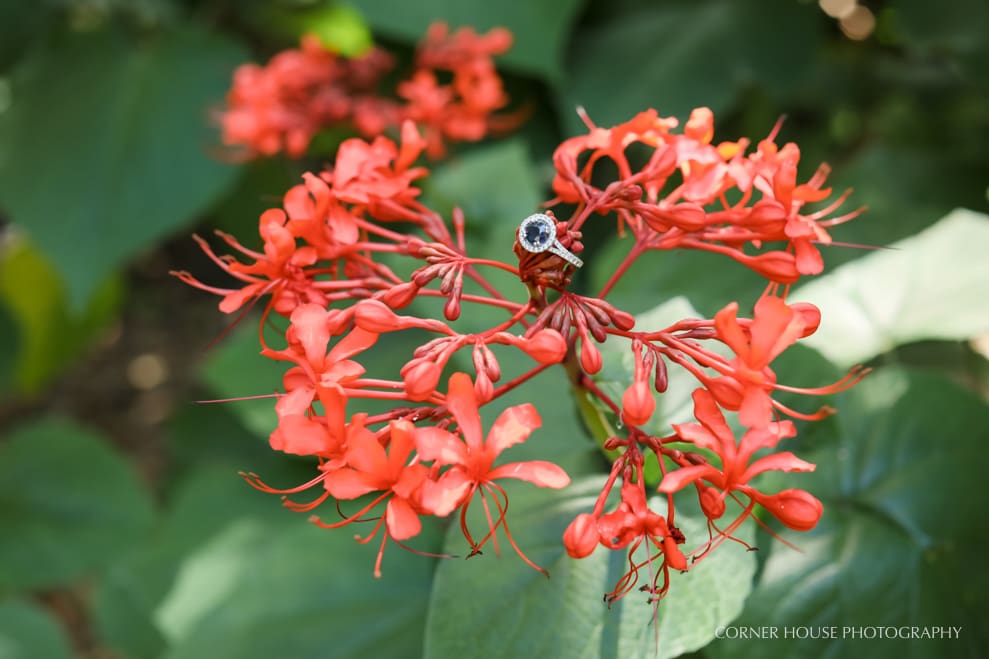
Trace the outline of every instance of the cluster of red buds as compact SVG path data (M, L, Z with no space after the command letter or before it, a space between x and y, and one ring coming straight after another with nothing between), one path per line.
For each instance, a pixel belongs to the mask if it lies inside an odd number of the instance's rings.
M827 406L805 414L774 399L777 391L823 396L853 386L866 372L857 368L830 386L804 390L778 383L771 362L787 348L816 330L821 314L812 304L785 301L791 283L823 269L819 246L829 244L828 229L859 214L833 215L845 196L811 213L805 206L829 198L823 166L806 183L797 183L798 146L775 144L777 128L750 151L748 141L713 143L713 113L700 107L678 133L676 120L650 110L610 129L588 124L587 133L564 141L555 151L554 197L545 207L569 209L565 220L550 210L522 219L515 235L505 235L505 261L470 256L463 213L454 211L449 222L419 202L416 183L428 170L413 165L429 143L430 127L404 122L399 143L382 136L344 141L330 170L308 175L285 194L283 206L260 215L261 252L249 249L227 234L219 234L242 258L218 257L204 240L199 243L216 264L243 284L231 290L208 286L182 271L181 280L221 296L220 309L231 314L267 297L260 335L263 356L288 363L269 444L278 451L315 458L315 478L290 490L271 487L254 474L243 475L255 488L284 496L287 508L310 513L329 501L330 515L311 515L312 522L329 529L377 519L362 543L381 535L376 574L388 539L402 546L421 531L421 516L457 516L471 556L478 554L500 528L522 559L536 569L511 536L506 517L508 498L500 479L521 479L539 487L564 488L570 477L547 460L495 464L503 451L527 439L542 423L533 404L508 406L485 433L478 410L556 365L564 369L575 388L611 412L621 433L601 440L614 464L594 508L575 517L562 538L568 554L585 558L599 546L628 553L628 571L604 598L610 603L631 591L648 565L649 582L641 587L656 602L668 591L670 571L688 570L734 533L759 505L789 529L810 530L822 515L822 503L801 489L762 493L750 482L766 470L809 471L815 467L788 452L754 455L796 434L791 418L816 420L834 412ZM710 319L685 319L666 327L638 327L635 318L606 300L633 262L670 249L706 250L722 254L766 277L768 285L747 319L733 301ZM627 255L601 290L589 296L571 291L573 274L582 264L581 228L587 221L606 222L631 238ZM674 424L658 436L647 429L674 367L695 377L694 423ZM360 361L384 333L410 331L432 337L408 355L394 380L368 374ZM604 364L599 345L610 338L628 342L635 366L620 401L611 399L594 380ZM675 522L675 505L691 485L708 522L708 534L690 546ZM456 323L464 306L500 309L505 319L481 331L462 333ZM470 39L422 50L427 63L469 59ZM508 346L529 356L527 369L505 374L491 346ZM455 354L469 349L473 370L444 376ZM361 411L361 400L389 400L389 412L371 415ZM486 529L472 528L467 511L473 502L483 508ZM644 466L651 455L661 465L661 480L648 484ZM499 291L489 272L509 272L517 283ZM442 300L442 315L418 311L427 299ZM745 432L737 439L724 414L734 414ZM269 345L265 326L279 327L280 345ZM339 502L362 498L355 511L343 513ZM309 489L318 493L304 502L287 498ZM604 161L614 180L601 187ZM649 494L658 492L663 510L654 510Z
M245 64L236 69L226 108L220 116L225 145L243 148L245 156L269 156L283 151L294 159L303 156L316 133L335 126L351 126L370 139L411 119L425 132L429 157L443 157L447 141L478 141L490 134L513 130L523 119L522 113L495 114L510 102L491 58L510 49L513 36L505 29L495 29L481 36L466 27L450 35L445 24L437 23L430 28L417 52L414 71L389 95L381 95L377 89L383 76L392 70L395 59L387 52L377 47L358 57L349 59L324 46L314 34L302 37L300 49L280 52L265 66Z

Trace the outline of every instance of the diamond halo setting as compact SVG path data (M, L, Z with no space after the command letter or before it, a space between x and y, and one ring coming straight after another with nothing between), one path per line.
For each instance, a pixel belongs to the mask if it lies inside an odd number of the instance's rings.
M520 245L527 251L531 253L540 253L548 251L562 258L576 267L582 267L583 261L564 247L556 238L556 223L549 215L538 213L526 217L520 225L518 237Z

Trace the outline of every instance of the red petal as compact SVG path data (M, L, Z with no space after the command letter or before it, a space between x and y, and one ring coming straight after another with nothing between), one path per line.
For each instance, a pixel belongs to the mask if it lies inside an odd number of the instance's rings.
M274 408L279 419L289 415L301 415L309 408L315 396L315 388L308 386L295 389L283 396L279 397Z
M378 334L366 331L358 327L351 330L343 339L339 341L327 355L327 359L335 362L347 359L365 350L373 345L378 340Z
M761 473L772 470L808 472L816 470L816 465L805 461L797 457L792 452L782 452L766 456L755 461L744 472L741 479L741 483L748 483L752 478Z
M396 540L404 540L418 535L421 530L421 523L417 514L407 500L393 495L388 504L386 510L386 525L390 536Z
M385 476L389 474L389 464L385 450L378 441L374 434L370 432L365 432L349 438L349 446L345 455L347 463L362 472L379 476Z
M447 397L447 406L454 416L469 448L473 451L481 452L482 448L482 428L474 387L468 374L459 372L453 374L449 381L449 389Z
M737 321L738 303L732 302L714 316L715 326L719 338L726 343L739 358L746 362L749 352L748 337Z
M239 290L234 291L224 296L219 305L219 309L224 313L231 313L241 308L245 303L259 295L261 290L271 283L266 281L257 283L251 284Z
M269 441L273 449L296 455L314 455L328 451L327 432L323 426L300 414L294 414L281 417L277 427L270 437Z
M329 474L323 481L324 487L334 498L347 500L353 499L381 489L363 474L350 468L342 468Z
M454 467L443 474L438 481L427 481L423 483L421 501L424 508L431 511L435 515L441 517L448 515L462 504L474 482L462 469Z
M326 354L326 350L330 335L327 323L329 313L321 306L314 304L303 304L296 308L291 315L292 330L296 339L303 347L307 360L315 364L321 364Z
M570 478L562 468L555 464L544 461L529 461L524 462L504 464L495 468L489 472L488 479L493 480L501 478L512 478L526 481L534 484L539 487L545 487L555 489L560 489L570 484Z
M764 428L773 420L772 401L768 393L761 388L754 386L745 387L742 401L739 410L739 423L748 428Z
M435 461L441 465L465 464L467 460L467 453L466 446L457 435L435 427L416 428L414 435L418 454L423 461Z
M695 465L687 467L682 467L666 474L658 487L658 491L665 493L672 493L678 491L687 485L699 479L706 477L720 480L721 472L709 465Z
M486 443L486 448L492 459L510 446L525 441L533 430L541 426L541 419L536 409L533 405L527 403L505 409L496 420L489 431Z
M754 318L751 330L751 354L747 364L754 369L760 369L766 366L777 356L799 338L802 330L802 321L786 304L782 299L771 296L764 296L756 304Z
M692 397L694 404L694 417L721 442L722 446L721 450L715 447L710 447L723 455L734 454L735 443L734 434L728 425L722 412L713 394L705 389L698 389L693 392Z

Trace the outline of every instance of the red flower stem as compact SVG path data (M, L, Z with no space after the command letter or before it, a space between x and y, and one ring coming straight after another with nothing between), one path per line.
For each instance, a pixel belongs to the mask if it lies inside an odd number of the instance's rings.
M507 300L494 299L478 295L468 294L463 294L461 299L465 301L489 305L515 311L524 306ZM420 289L418 294L423 295L446 298L447 295L438 290L426 289Z
M362 389L343 388L345 395L352 398L378 399L381 400L395 400L408 401L408 397L406 393L402 392L382 391L377 391ZM438 404L442 404L442 400L434 394L428 401Z
M354 218L357 225L367 231L401 244L407 242L408 236L389 230L377 224L369 222L360 218Z
M641 246L640 243L636 242L625 257L621 263L602 288L597 297L603 300L606 296L627 270L644 251Z
M519 322L531 311L532 304L531 300L512 315L512 317L500 324L486 330L479 335L483 337L487 337L507 329Z
M334 290L347 290L355 288L391 288L387 284L379 279L369 278L352 280L351 279L343 280L316 280L310 285L314 288L325 291Z
M380 379L365 379L361 378L350 383L354 388L373 387L377 387L395 389L404 389L404 383L400 381L395 381Z
M597 207L596 199L590 199L579 212L575 219L571 220L570 224L570 228L575 231L579 231L583 224Z
M494 399L504 394L525 382L553 365L551 364L542 364L520 375L494 390L491 398Z
M486 265L504 270L516 276L520 276L518 269L507 264L498 261L487 259L466 258L464 263L480 265Z

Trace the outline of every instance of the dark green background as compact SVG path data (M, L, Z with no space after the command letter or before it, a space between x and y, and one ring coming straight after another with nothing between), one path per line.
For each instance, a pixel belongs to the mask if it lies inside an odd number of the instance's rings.
M981 551L989 543L982 455L989 437L986 364L975 340L989 336L987 187L989 183L989 8L982 0L868 2L877 26L867 40L851 41L815 3L784 0L540 0L500 3L477 0L361 0L351 3L146 0L0 0L0 616L0 657L250 658L255 657L667 657L693 651L703 657L974 657L989 654L984 618L989 581ZM515 48L498 61L514 100L534 108L532 119L511 140L458 146L424 183L427 201L444 214L459 205L467 215L469 246L488 258L510 258L510 234L519 219L548 197L553 147L582 128L574 108L580 104L600 126L622 121L649 107L684 120L693 106L715 110L718 140L764 137L785 114L780 140L800 143L804 179L825 159L837 190L855 188L848 209L867 204L868 213L834 231L835 240L895 249L826 248L828 272L793 293L820 305L826 317L818 336L779 360L780 381L816 387L860 362L877 368L860 387L830 400L840 415L802 430L794 448L819 470L765 482L766 488L807 487L825 502L825 517L812 533L786 535L800 553L748 528L759 555L728 545L690 574L679 575L657 616L636 596L608 610L599 599L623 569L618 554L573 562L563 552L559 536L571 517L590 508L603 467L572 405L561 402L567 379L554 372L513 396L539 405L545 427L508 457L554 459L570 470L575 485L560 493L513 488L511 529L528 554L554 573L549 582L511 557L436 561L388 547L381 582L371 578L374 549L353 543L351 532L321 532L239 481L237 470L255 470L284 486L306 479L312 464L271 453L264 440L275 421L269 401L197 406L197 400L267 393L278 387L281 368L260 360L252 318L214 345L232 319L220 316L214 300L167 277L168 269L187 269L209 283L225 283L187 236L220 227L255 245L257 217L306 171L329 161L343 130L320 136L308 161L231 162L212 121L238 62L265 60L309 30L346 52L358 52L373 39L398 52L402 69L427 25L437 18L482 29L505 25L516 35ZM708 316L735 298L747 309L763 287L758 278L712 255L668 253L640 261L612 301L650 323L696 311ZM957 641L711 641L719 624L754 626L961 626ZM607 223L590 224L579 288L595 291L628 248ZM380 374L407 360L412 338L388 336L368 358L368 369ZM167 377L148 390L135 388L126 371L135 358L151 353L167 366ZM689 381L674 378L655 421L659 428L688 414ZM419 539L419 549L463 554L462 538L436 524ZM621 386L631 363L612 345L602 386ZM815 401L787 401L808 410Z

